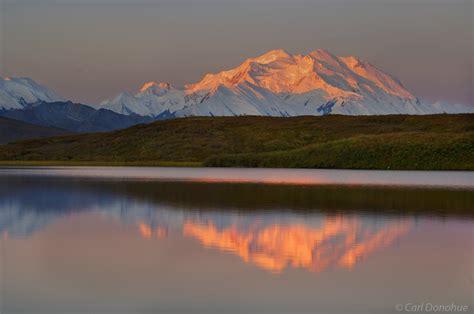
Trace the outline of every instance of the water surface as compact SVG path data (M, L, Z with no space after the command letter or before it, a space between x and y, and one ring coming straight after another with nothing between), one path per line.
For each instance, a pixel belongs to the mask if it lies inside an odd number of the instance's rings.
M2 168L2 175L15 176L15 175L42 176L113 179L157 180L202 182L213 183L251 183L274 184L317 185L322 185L397 186L413 186L474 188L474 173L467 171L395 171L373 170L343 170L309 169L278 169L232 168L184 168L168 167L164 168L150 167L22 167L18 168L12 167Z
M60 168L0 169L1 294L0 313L397 313L395 305L412 302L451 303L472 305L474 287L473 254L474 200L472 174L468 172L402 172L277 170L199 169L123 168Z

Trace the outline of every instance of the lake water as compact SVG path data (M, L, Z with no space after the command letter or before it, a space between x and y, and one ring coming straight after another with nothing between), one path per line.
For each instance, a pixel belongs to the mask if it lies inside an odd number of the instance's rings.
M473 312L474 282L474 172L371 171L254 169L44 167L40 168L0 168L0 313L390 313L413 312L414 306L422 306L421 313L433 312L433 306L466 306L468 314Z

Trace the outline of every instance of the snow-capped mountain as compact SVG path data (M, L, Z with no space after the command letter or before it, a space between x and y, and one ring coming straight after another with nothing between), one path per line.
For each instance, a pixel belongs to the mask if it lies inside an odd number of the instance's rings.
M148 82L135 94L124 92L112 99L93 106L97 109L106 109L122 115L147 117L147 119L193 116L225 116L248 115L285 116L338 114L349 115L422 114L451 113L474 113L474 106L438 103L430 104L422 102L406 88L400 81L367 62L352 56L346 57L339 57L319 48L307 55L292 55L282 50L273 50L258 57L245 60L242 64L235 68L214 74L206 74L200 82L179 88L167 83ZM31 104L56 102L63 101L56 93L28 78L0 78L0 111L25 110L31 108Z
M362 115L451 113L474 112L474 107L458 105L454 106L438 103L433 105L420 102L400 81L369 63L352 56L346 57L339 57L319 48L307 55L292 55L282 50L274 50L256 58L247 59L238 67L215 74L207 74L199 83L187 85L183 88L176 88L167 83L148 82L135 95L123 93L113 99L102 102L99 106L123 114L135 114L157 117L261 115L274 116L318 115L329 114Z
M54 92L46 87L41 85L29 78L10 78L0 78L0 109L8 110L13 109L24 109L27 105L42 101L49 102L62 101L63 99Z
M163 83L149 82L144 85L137 94L133 95L127 92L122 93L110 101L105 101L100 104L99 108L109 109L118 113L128 115L134 113L143 116L151 116L156 117L164 114L167 112L175 112L181 110L185 107L184 94L183 90L175 88L170 83Z
M132 112L125 115L104 109L96 109L91 106L65 101L53 91L41 85L29 78L0 78L0 116L21 121L39 126L57 128L74 132L97 132L108 131L132 126L137 124L150 122L153 119L145 113L138 115Z

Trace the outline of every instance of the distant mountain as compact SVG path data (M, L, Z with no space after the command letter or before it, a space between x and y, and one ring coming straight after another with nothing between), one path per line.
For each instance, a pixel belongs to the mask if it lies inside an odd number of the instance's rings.
M97 132L115 130L160 119L194 116L241 116L246 115L287 117L291 116L339 114L344 115L381 115L402 114L417 115L447 113L474 113L474 106L457 105L440 103L430 104L423 103L414 95L397 79L379 69L370 63L354 57L339 57L319 48L307 55L292 55L282 50L274 50L255 58L248 59L236 68L214 74L206 74L200 82L180 88L167 83L148 82L135 95L125 92L98 105L85 105L65 101L53 91L28 78L0 78L0 116L6 117L41 126L58 128L76 132Z
M137 124L151 122L151 117L143 117L135 114L123 115L104 109L95 109L89 106L81 104L76 104L69 101L67 102L55 102L49 103L45 102L41 102L25 106L25 109L5 110L0 110L0 116L11 118L40 126L54 127L75 132L98 132L107 131L124 128Z
M215 74L207 74L200 82L180 88L174 87L167 83L148 82L136 94L122 93L113 99L102 102L98 107L108 109L124 115L135 114L157 117L210 116L226 116L249 115L281 116L316 115L334 114L355 115L423 114L474 112L474 106L450 105L437 103L433 105L422 103L397 79L379 69L370 63L354 57L339 57L319 48L307 55L292 55L282 50L271 51L259 57L248 59L236 68Z
M46 127L39 126L12 119L0 117L0 144L3 144L19 140L35 138L39 138L46 137L69 134L70 132L61 129Z
M42 101L47 102L51 102L62 101L63 99L51 90L41 85L29 78L0 78L0 110L23 109L30 104Z
M124 128L134 125L152 121L150 117L141 116L131 112L126 115L119 114L110 110L102 109L96 109L90 106L65 101L53 91L28 78L0 78L0 116L6 117L38 126L58 128L74 132L94 132L107 131ZM10 138L7 134L7 130L4 130L0 136ZM8 134L13 134L13 131L8 131Z
M118 113L127 115L136 114L144 116L161 117L173 116L175 112L180 111L186 107L184 99L184 90L173 87L170 83L163 83L149 82L144 85L137 94L133 95L127 92L122 93L110 101L106 101L100 104L98 108L108 109Z

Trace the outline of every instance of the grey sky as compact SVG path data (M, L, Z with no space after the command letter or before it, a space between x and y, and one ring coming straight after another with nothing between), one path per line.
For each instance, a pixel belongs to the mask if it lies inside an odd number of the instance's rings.
M397 77L415 94L431 101L439 100L473 104L473 0L138 0L3 0L0 17L0 76L28 76L54 89L66 98L81 102L92 103L111 97L124 90L135 91L146 81L167 81L178 85L195 82L205 74L236 66L246 58L258 55L272 49L281 48L293 53L306 53L317 48L325 48L338 55L355 55L371 62Z

